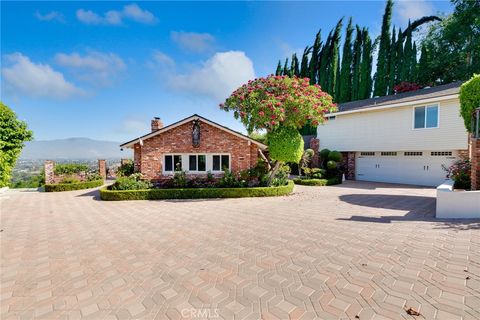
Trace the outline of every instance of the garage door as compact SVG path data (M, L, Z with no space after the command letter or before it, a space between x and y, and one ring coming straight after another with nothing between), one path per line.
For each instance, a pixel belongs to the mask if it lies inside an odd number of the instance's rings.
M442 165L448 166L456 159L457 153L454 151L420 151L402 152L358 152L356 159L356 174L357 180L407 184L430 186L439 186L445 179L446 172L442 169Z

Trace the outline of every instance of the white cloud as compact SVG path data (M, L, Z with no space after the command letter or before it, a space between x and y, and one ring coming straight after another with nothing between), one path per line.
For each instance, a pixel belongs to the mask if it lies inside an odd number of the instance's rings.
M97 13L90 10L86 10L82 9L77 10L76 15L78 20L86 24L95 25L122 25L124 19L126 19L145 24L154 24L158 22L158 19L149 11L145 10L141 8L136 4L131 4L129 5L125 5L121 11L113 10L107 11L103 16Z
M37 11L35 14L36 18L41 21L55 21L64 23L65 21L65 17L60 12L54 11L48 12L50 13L42 14Z
M166 79L166 84L171 88L183 92L200 94L208 96L220 101L224 100L230 94L241 85L251 79L255 78L255 73L252 61L242 51L230 51L226 52L219 52L209 59L201 64L193 67L187 72L178 72L173 68L165 68L165 65L160 65L160 70L163 79ZM162 55L162 59L156 61L159 65L162 61L170 61Z
M409 19L413 21L424 16L430 15L434 13L434 9L431 3L424 0L400 0L395 2L395 6L394 11L396 14L399 21L402 25L405 25L404 29L408 23Z
M92 51L83 56L78 53L74 52L70 54L62 53L56 54L55 59L56 63L73 71L78 78L82 80L91 82L96 85L109 85L113 82L117 75L126 69L126 66L123 60L115 54L111 53L105 53Z
M133 117L129 117L124 119L123 120L120 125L120 126L117 131L121 133L128 134L135 134L139 135L144 133L150 131L149 122L145 120L141 120Z
M205 52L212 49L215 41L215 37L208 33L199 33L179 31L171 31L171 39L176 43L182 48L186 50L194 52L199 53Z
M296 54L298 59L300 60L301 59L303 54L304 48L294 48L292 47L287 43L283 41L277 41L279 48L280 48L283 59L281 59L283 65L285 58L289 58L289 63L291 63L291 58L294 53Z
M53 70L48 64L38 64L34 63L26 56L20 53L16 53L6 56L8 66L2 69L2 76L6 83L8 89L15 93L36 97L66 98L71 96L80 95L86 94L82 89L78 88L73 84L64 79L63 73Z

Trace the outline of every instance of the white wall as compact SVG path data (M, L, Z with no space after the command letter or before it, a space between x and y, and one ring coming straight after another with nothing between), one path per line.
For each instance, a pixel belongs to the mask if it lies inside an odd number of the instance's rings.
M468 149L468 138L462 119L459 114L460 105L458 98L435 103L428 102L428 105L439 104L439 128L413 129L413 107L426 104L414 104L403 107L397 107L374 111L367 111L338 115L335 120L330 120L324 125L320 125L317 130L317 135L320 142L320 149L326 148L341 151L395 151L450 150L463 150Z
M469 218L480 218L480 191L453 191L453 180L448 180L437 188L436 215L437 218L465 219Z

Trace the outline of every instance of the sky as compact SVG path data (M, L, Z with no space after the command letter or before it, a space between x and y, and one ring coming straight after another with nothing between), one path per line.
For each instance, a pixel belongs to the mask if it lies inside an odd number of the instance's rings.
M258 2L73 2L23 2L1 1L1 100L16 112L19 118L26 121L36 140L46 140L79 137L123 142L149 132L151 119L158 116L167 125L196 113L236 130L245 132L241 123L233 118L233 114L220 110L218 106L235 89L250 79L274 73L278 61L296 52L301 55L304 47L311 44L317 31L322 28L323 38L342 16L353 17L354 23L368 27L373 36L379 35L385 1ZM404 1L395 1L393 23L398 27L406 28L409 17L413 20L425 15L450 13L453 8L449 1Z

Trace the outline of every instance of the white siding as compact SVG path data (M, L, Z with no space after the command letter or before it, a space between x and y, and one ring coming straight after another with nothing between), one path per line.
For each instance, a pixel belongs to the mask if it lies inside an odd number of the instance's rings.
M413 129L413 107L425 105L418 104L402 107L397 107L374 111L368 111L339 115L334 120L330 120L324 125L320 125L317 130L317 135L320 142L320 149L326 148L341 151L405 151L438 150L463 150L468 148L468 137L462 119L459 114L459 99L427 104L435 104L439 105L439 128Z

